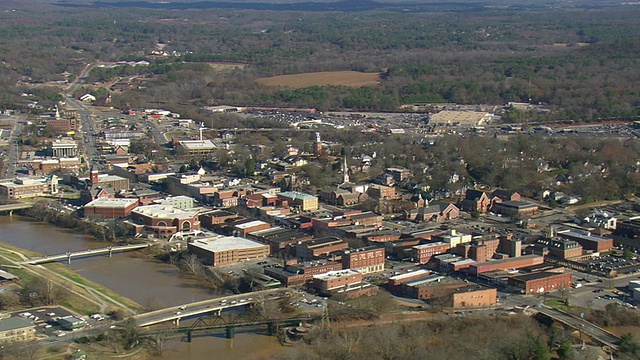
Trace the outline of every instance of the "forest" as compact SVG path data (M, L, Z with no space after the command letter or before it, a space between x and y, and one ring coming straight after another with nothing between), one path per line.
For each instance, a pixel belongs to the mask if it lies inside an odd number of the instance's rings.
M112 94L114 107L152 106L159 103L170 110L221 104L313 107L323 110L352 109L360 110L393 111L401 104L444 102L464 104L504 104L511 101L546 104L553 112L535 115L540 120L569 119L579 121L597 121L605 119L634 119L638 116L640 71L637 66L640 53L640 7L616 6L592 8L560 7L552 10L484 7L472 10L452 9L401 13L376 9L356 12L322 11L311 12L232 9L165 9L39 5L28 1L11 4L17 10L0 12L0 109L22 109L29 99L19 96L43 87L47 82L71 80L88 63L97 61L146 60L152 64L146 67L95 68L88 79L87 91L97 91L94 86L138 75L149 79L142 88L135 88ZM346 70L380 73L381 85L356 88L341 86L319 86L297 89L259 85L257 79L275 75ZM239 62L247 66L224 71L208 65L213 62ZM34 93L35 99L46 105L56 100ZM160 44L166 55L151 54Z

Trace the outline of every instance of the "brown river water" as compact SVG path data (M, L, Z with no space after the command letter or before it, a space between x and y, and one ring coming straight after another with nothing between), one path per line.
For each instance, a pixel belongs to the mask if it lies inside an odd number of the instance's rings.
M70 268L86 278L111 289L121 295L131 299L144 307L151 306L172 306L219 296L215 292L201 287L194 281L183 276L174 266L141 256L133 252L115 254L110 258L106 256L98 256L81 259L72 259ZM164 353L158 359L168 360L181 359L269 359L285 350L277 342L275 338L264 335L264 328L253 331L237 331L235 339L229 340L224 337L224 333L219 333L194 337L192 343L188 343L181 339L170 340L166 344ZM0 216L0 242L8 243L27 250L38 252L44 255L51 255L92 248L106 247L107 243L96 241L91 237L76 233L69 229L58 228L17 216Z

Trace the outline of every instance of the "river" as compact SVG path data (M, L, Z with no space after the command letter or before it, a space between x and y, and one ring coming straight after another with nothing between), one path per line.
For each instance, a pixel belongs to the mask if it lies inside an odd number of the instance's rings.
M104 286L146 307L171 306L206 299L217 295L214 291L203 288L194 281L183 276L174 266L141 256L136 251L115 254L111 257L99 256L81 259L72 259L70 267L84 277ZM222 334L194 337L193 342L189 344L182 339L169 340L166 344L166 350L160 358L164 360L183 359L268 359L283 350L273 337L265 336L263 330L255 332L237 332L234 340L226 340ZM0 241L28 250L50 255L91 248L106 247L106 243L97 241L88 236L76 233L70 229L59 228L18 216L0 216Z

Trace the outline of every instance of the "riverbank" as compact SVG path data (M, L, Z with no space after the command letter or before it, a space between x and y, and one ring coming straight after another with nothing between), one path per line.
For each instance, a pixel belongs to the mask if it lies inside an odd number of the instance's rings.
M36 252L23 249L11 244L0 242L0 258L5 266L10 267L10 272L19 277L18 284L25 285L40 279L45 279L69 293L59 305L63 306L78 314L87 315L94 313L122 312L124 316L132 315L143 310L142 306L134 301L118 294L109 289L83 277L59 262L36 266L19 264L21 260L31 257L43 256Z

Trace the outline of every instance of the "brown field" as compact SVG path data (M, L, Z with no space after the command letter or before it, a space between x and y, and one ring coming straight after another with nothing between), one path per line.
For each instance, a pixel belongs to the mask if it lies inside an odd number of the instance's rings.
M230 71L236 68L240 69L244 69L245 66L246 68L246 63L232 62L209 62L205 64L207 64L215 70L215 71L222 72Z
M302 88L316 85L320 86L327 85L339 85L353 87L372 86L380 84L380 73L365 73L353 71L335 71L333 72L324 72L304 73L292 75L284 75L258 79L258 83L269 86L282 86L292 88Z

